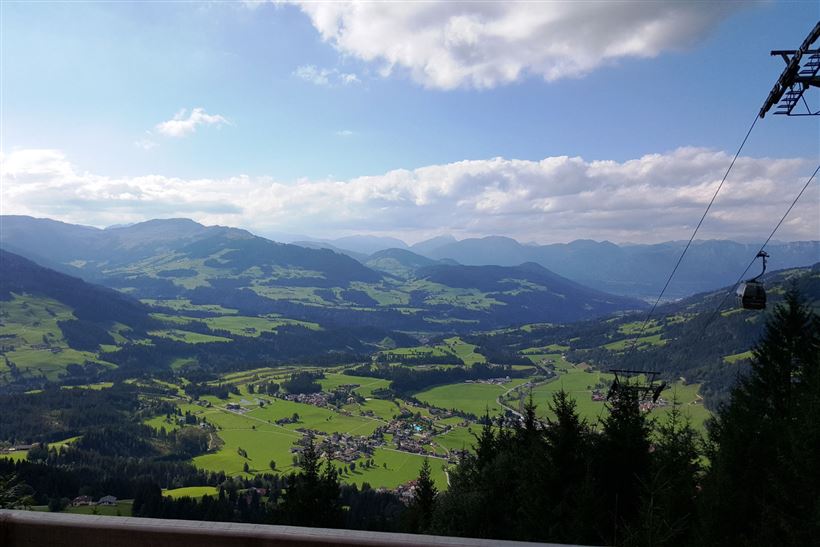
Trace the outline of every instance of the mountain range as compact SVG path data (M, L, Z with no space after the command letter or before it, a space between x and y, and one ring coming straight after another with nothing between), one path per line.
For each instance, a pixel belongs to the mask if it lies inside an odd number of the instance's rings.
M543 245L523 244L509 237L492 236L459 240L446 234L408 246L401 241L394 248L409 251L433 260L447 259L465 265L490 265L513 266L528 262L536 263L558 274L588 286L611 293L651 300L657 297L685 246L687 241L672 241L655 244L615 244L607 241L577 240L567 243ZM666 293L666 298L675 299L734 283L747 264L757 252L761 245L724 240L696 240L692 244ZM811 265L820 260L820 241L771 242L766 246L770 256L769 265L772 270ZM367 262L355 237L342 240L330 240L323 244ZM377 239L366 239L369 249L376 248ZM397 240L384 240L385 246ZM759 272L753 268L753 275Z
M405 250L382 251L367 258L363 263L339 252L274 242L240 229L202 225L186 219L153 220L128 226L100 229L20 216L1 217L0 246L44 266L109 287L161 307L170 307L182 299L194 305L217 305L250 316L273 315L327 325L372 326L413 331L439 331L443 326L454 329L491 328L516 323L580 320L644 306L639 300L600 292L562 277L534 263L511 266L464 266L449 260L432 260Z

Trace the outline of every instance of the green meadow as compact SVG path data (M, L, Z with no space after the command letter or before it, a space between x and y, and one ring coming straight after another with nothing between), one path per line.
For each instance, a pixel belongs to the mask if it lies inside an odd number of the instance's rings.
M216 487L210 486L197 486L193 487L187 487L164 490L162 495L164 496L176 499L184 497L197 498L201 498L206 495L217 496L219 491Z
M234 335L258 337L264 332L275 333L279 327L286 325L291 325L304 327L313 330L320 330L319 325L315 323L286 319L271 319L263 317L253 317L233 315L229 316L223 316L206 318L202 320L209 328L216 330L222 330L227 331Z
M179 342L193 344L219 342L231 342L230 338L199 333L176 329L162 329L148 332L151 335L170 339Z
M417 393L415 397L422 401L437 407L448 409L454 408L466 412L481 416L487 411L492 415L500 413L501 409L496 400L499 396L512 387L523 382L522 380L514 380L504 385L497 385L477 383L467 383L451 384L434 387Z

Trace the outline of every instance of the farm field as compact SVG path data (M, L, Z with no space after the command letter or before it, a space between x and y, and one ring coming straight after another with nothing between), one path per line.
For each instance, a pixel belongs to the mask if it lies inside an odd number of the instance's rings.
M200 498L206 495L217 496L219 491L216 487L210 486L197 486L193 487L186 487L167 490L163 490L163 496L170 497L176 499L184 497Z
M163 330L149 331L150 335L169 339L174 341L192 344L216 342L231 342L231 339L223 337L193 332L177 329L161 329Z
M497 385L478 383L464 383L443 385L419 392L414 396L422 401L437 407L448 409L454 408L480 417L487 411L492 415L500 412L501 408L496 401L497 397L502 394L510 388L523 382L523 380L517 379L503 385Z
M228 331L233 335L258 337L264 332L276 333L279 327L286 325L291 325L304 327L313 330L320 330L319 325L315 323L286 319L273 319L262 317L252 317L233 315L206 318L201 320L211 329Z
M194 466L211 471L223 471L229 475L249 475L270 472L270 460L275 461L278 472L287 472L293 469L290 448L302 435L276 426L238 417L231 418L219 411L205 415L209 422L215 424L220 428L217 434L224 443L217 451L198 456L193 459ZM246 457L239 454L240 448L248 453ZM244 473L244 466L247 462L250 473Z
M750 360L753 356L752 351L747 351L741 353L730 355L723 357L723 362L730 364L734 364L744 360Z
M325 378L317 380L322 387L323 390L328 391L343 385L354 384L360 385L354 391L364 397L371 396L374 389L387 388L390 382L383 379L334 373L326 373Z
M479 424L473 424L468 427L457 427L444 434L435 436L433 440L435 443L451 451L467 450L471 450L476 441L474 434L480 433L482 426Z
M238 310L226 308L213 304L192 304L189 299L180 298L176 299L142 299L141 302L153 307L163 307L182 312L189 311L199 311L212 313L229 315L238 313Z
M376 448L373 457L376 466L368 469L358 465L355 471L341 476L342 481L360 486L366 482L375 488L381 487L394 488L409 481L417 478L425 457L420 455L403 452L387 448ZM444 471L446 460L439 458L429 457L432 473L432 477L439 489L446 489L447 481Z

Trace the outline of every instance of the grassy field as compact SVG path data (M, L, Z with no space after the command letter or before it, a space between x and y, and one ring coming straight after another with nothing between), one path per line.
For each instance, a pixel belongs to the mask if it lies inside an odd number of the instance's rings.
M294 287L272 286L254 285L251 289L259 295L274 300L286 300L295 302L312 304L322 306L337 305L337 302L328 301L315 293L318 288L312 287Z
M643 321L637 321L635 322L625 323L619 326L618 330L621 334L632 335L640 333L644 323ZM642 333L648 335L659 333L662 327L654 320L650 320L646 325Z
M456 427L444 434L435 436L433 440L437 444L451 450L471 450L476 441L474 434L480 433L482 425L474 424L468 427Z
M2 336L4 345L25 346L57 343L64 342L62 333L56 322L75 318L69 307L49 298L12 294L12 298L7 301L0 301L0 336Z
M462 360L468 366L477 363L486 363L486 357L474 351L477 346L464 342L458 337L450 338L444 340L445 344L448 349Z
M368 377L364 377L335 373L326 373L324 379L318 380L324 391L329 391L346 384L358 384L359 386L354 391L364 397L370 397L374 389L384 388L388 387L390 382L387 380Z
M465 365L470 366L476 363L482 363L486 362L486 357L474 351L477 346L465 342L458 337L452 337L444 340L443 344L431 345L424 345L412 347L405 347L386 350L382 353L389 354L401 357L402 356L412 357L421 355L435 357L455 356L463 361Z
M453 408L480 416L484 415L485 411L489 410L490 415L498 414L502 409L496 402L497 397L515 385L522 383L522 380L515 380L502 386L498 385L475 383L463 383L438 386L418 393L414 396L422 401L441 408L449 409Z
M363 291L381 306L408 306L410 299L409 294L395 289L384 284L375 284L354 282L349 285L351 289Z
M61 386L61 389L82 389L99 390L111 388L114 385L113 382L97 382L99 383L84 384L68 386Z
M179 311L201 311L219 314L225 314L227 315L239 313L234 309L225 308L221 306L211 304L201 305L193 304L187 299L167 299L163 300L153 299L143 299L142 302L153 307L164 307Z
M340 476L343 482L361 485L366 482L375 488L381 487L392 488L417 478L424 460L424 456L402 452L386 448L376 448L373 457L375 463L374 467L367 469L358 464L356 471ZM433 478L438 488L443 490L447 487L446 477L443 468L446 462L438 458L429 458Z
M229 338L198 333L176 329L162 329L148 332L151 335L166 338L176 341L192 344L219 342L229 342L233 341Z
M612 375L599 372L588 372L580 367L572 367L561 373L554 381L537 386L531 391L533 401L537 406L536 411L539 416L546 417L551 415L548 405L552 400L553 394L563 389L576 400L579 414L588 420L595 422L601 414L605 405L601 402L591 401L591 394L594 387L600 380L612 380Z
M268 332L275 333L280 326L287 325L292 325L301 326L313 330L320 330L319 324L288 319L273 319L262 317L253 317L233 315L231 316L225 316L206 318L202 320L210 328L216 330L225 330L235 335L244 336L258 337L264 332Z
M26 460L28 455L28 450L20 450L13 452L0 454L0 459L4 458L16 461ZM46 444L49 449L59 449L75 441L81 437L76 436Z
M269 424L235 415L231 416L217 411L212 411L204 417L221 428L218 434L225 444L216 452L198 456L193 461L195 466L212 471L223 471L229 475L249 475L244 473L244 464L247 463L251 474L258 473L271 472L269 462L274 459L278 472L288 472L292 470L292 454L290 450L294 442L300 438L300 434ZM247 452L247 458L239 455L239 447Z
M354 435L368 436L380 425L379 421L356 416L346 416L325 408L278 399L274 399L272 403L262 408L257 408L247 413L248 416L262 420L275 422L279 418L290 417L295 413L299 415L299 423L284 425L286 429L294 430L298 428L307 428L328 433L338 432Z
M472 310L487 310L495 305L503 305L503 303L493 298L487 294L477 289L456 288L438 284L425 279L411 281L411 282L405 285L405 290L411 292L417 290L427 292L428 294L424 302L428 305L450 305L464 308Z
M566 371L574 366L567 361L560 353L522 353L535 364L550 365L554 366L557 371Z
M25 376L44 376L50 380L56 380L65 370L68 365L75 364L81 365L88 361L107 366L114 366L99 359L95 352L79 351L69 348L58 325L58 321L75 319L71 309L56 301L48 298L13 294L9 301L0 301L0 344L8 348L4 356ZM0 360L0 382L7 380L10 372L4 358Z
M197 486L193 487L186 487L166 490L162 491L164 496L176 499L184 497L201 498L206 495L214 496L214 497L218 495L219 491L216 487L210 486Z
M95 353L75 350L67 347L53 347L48 349L24 348L6 352L6 357L24 374L39 376L44 376L50 380L57 380L70 364L81 365L88 361L112 368L116 365L99 359ZM0 371L9 369L0 360Z
M165 415L161 415L149 419L144 421L143 423L157 430L164 429L168 432L173 431L181 428L176 422L173 417L170 420L166 419Z
M744 360L750 360L753 356L752 350L740 353L731 355L723 357L723 362L730 364L734 364Z
M655 334L651 335L638 337L635 341L636 349L640 349L643 346L660 346L664 345L668 342L661 338L661 334ZM604 348L613 351L621 351L632 346L633 342L633 338L628 338L603 345Z

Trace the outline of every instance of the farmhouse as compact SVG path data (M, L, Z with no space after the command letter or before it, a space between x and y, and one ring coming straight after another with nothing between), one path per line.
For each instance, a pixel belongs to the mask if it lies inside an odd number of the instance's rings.
M93 503L92 498L86 495L82 495L77 497L72 500L72 506L92 505Z
M117 503L117 498L113 496L109 495L105 496L104 496L98 501L98 505L109 506L115 506Z

